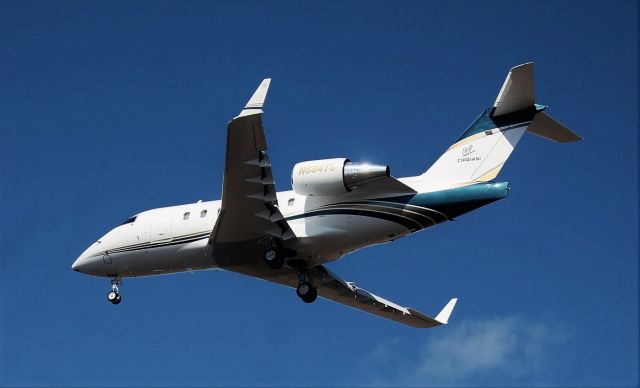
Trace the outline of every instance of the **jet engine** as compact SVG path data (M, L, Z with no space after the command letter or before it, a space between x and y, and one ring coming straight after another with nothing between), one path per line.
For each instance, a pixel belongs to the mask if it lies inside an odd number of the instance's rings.
M337 195L347 193L362 185L390 176L390 170L388 166L363 163L355 163L346 158L336 158L301 162L295 165L292 172L292 185L295 192L300 195L317 196L324 196Z

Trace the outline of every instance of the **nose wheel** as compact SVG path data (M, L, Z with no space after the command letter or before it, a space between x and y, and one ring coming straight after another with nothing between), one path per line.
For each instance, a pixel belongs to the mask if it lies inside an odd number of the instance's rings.
M118 286L121 285L121 281L120 277L116 275L117 276L111 276L111 281L112 289L107 295L107 297L108 301L115 305L119 304L121 301L121 297L119 293L119 289Z
M107 298L112 304L116 305L120 303L121 301L121 297L119 293L115 291L110 291L107 296Z

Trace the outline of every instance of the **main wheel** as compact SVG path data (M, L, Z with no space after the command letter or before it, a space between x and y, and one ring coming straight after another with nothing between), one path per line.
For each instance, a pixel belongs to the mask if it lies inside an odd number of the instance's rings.
M312 286L309 282L303 281L298 286L296 290L297 295L306 303L311 303L315 301L317 297L317 292L316 288Z
M121 299L120 295L115 291L110 291L107 296L107 298L112 304L116 305L120 303Z
M274 247L269 249L264 252L263 258L264 262L272 269L281 269L284 264L284 258L280 250Z

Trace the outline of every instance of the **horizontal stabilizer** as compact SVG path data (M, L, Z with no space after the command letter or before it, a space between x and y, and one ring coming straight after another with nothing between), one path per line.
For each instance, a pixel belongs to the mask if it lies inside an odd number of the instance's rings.
M557 142L564 143L582 140L582 137L568 128L550 116L542 112L538 112L527 130L527 131L541 137Z
M510 70L495 101L493 109L492 116L499 116L519 111L528 108L533 107L535 103L535 94L533 68L533 63L527 63L515 67Z

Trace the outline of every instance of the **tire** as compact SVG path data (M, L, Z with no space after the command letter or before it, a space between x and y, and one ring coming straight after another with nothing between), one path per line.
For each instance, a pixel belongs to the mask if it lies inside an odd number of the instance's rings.
M119 304L121 300L121 298L119 294L115 291L110 291L107 296L107 299L113 304Z
M272 269L281 269L284 264L284 258L280 250L276 248L270 248L264 252L263 261Z
M302 299L305 303L312 303L316 300L318 295L317 293L317 289L315 287L313 288L312 288L310 293L306 297Z
M315 301L317 297L317 289L308 282L305 281L300 283L296 290L297 295L306 303L311 303Z

